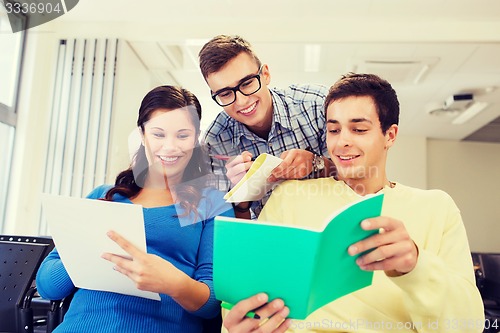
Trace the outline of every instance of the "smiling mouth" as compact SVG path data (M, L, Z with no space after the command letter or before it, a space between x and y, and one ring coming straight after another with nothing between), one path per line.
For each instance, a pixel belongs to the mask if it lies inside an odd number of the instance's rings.
M338 158L343 161L348 161L356 158L360 156L361 155L355 155L345 156L337 155Z
M253 104L246 108L238 111L240 113L244 115L246 115L252 113L256 108L256 106L257 102L254 102Z
M158 156L161 161L164 162L169 163L173 163L177 161L180 157L178 156L171 157L167 156Z

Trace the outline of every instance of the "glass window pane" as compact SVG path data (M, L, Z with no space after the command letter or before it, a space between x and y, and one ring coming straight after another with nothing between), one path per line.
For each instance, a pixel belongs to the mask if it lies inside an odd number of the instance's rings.
M14 140L15 128L6 124L0 123L0 191L0 231L2 230L2 226L5 219L6 208L9 177L11 165Z
M11 173L14 141L16 130L16 99L19 81L20 68L22 62L23 46L25 35L24 31L13 33L11 27L11 22L8 17L4 6L4 1L0 1L0 232L3 232L3 228L5 224L6 213L8 198L10 174ZM22 27L26 27L26 17L22 16L13 16L13 23Z
M12 107L14 106L20 60L21 45L24 32L12 33L8 17L2 5L0 4L0 67L0 78L2 83L2 87L0 90L0 103Z

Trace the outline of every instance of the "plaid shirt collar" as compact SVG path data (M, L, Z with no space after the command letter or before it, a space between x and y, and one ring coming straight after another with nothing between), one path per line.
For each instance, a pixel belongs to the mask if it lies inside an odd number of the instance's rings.
M273 105L273 122L271 127L271 131L268 137L272 137L278 135L277 130L286 131L293 131L293 128L298 126L296 121L287 116L288 112L282 112L287 110L289 108L287 106L281 98L271 90L270 91L272 97ZM237 148L241 142L241 138L245 137L251 140L264 140L258 136L254 133L249 130L246 126L239 122L231 118L232 126L232 130L234 134L232 141L233 148ZM280 113L279 110L284 110Z

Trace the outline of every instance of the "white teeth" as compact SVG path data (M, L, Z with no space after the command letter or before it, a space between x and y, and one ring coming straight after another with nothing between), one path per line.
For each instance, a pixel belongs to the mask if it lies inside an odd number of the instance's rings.
M350 160L355 158L356 157L358 156L337 156L342 160Z
M245 109L240 110L240 113L244 114L251 113L249 112L253 111L254 108L256 103L253 104L249 107Z
M159 158L163 161L168 162L172 162L176 161L179 157L173 157L159 156Z

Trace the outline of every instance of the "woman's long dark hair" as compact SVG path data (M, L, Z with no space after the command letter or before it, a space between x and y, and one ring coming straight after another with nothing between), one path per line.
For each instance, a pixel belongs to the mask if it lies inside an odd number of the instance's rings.
M191 119L196 131L196 139L200 134L201 106L198 100L194 94L187 90L179 87L171 86L159 86L148 93L143 99L139 111L137 124L143 134L144 132L144 124L149 121L153 112L159 109L173 110L182 108L189 112ZM198 214L197 207L201 198L201 190L207 184L206 180L209 173L209 169L204 149L196 142L192 156L184 171L181 183L175 187L178 202L185 211L183 215L188 215L192 212ZM111 201L115 194L119 194L128 198L134 197L142 190L148 171L149 166L144 146L145 145L141 145L134 157L130 166L127 170L122 171L117 177L115 182L115 186L108 191L104 199Z

